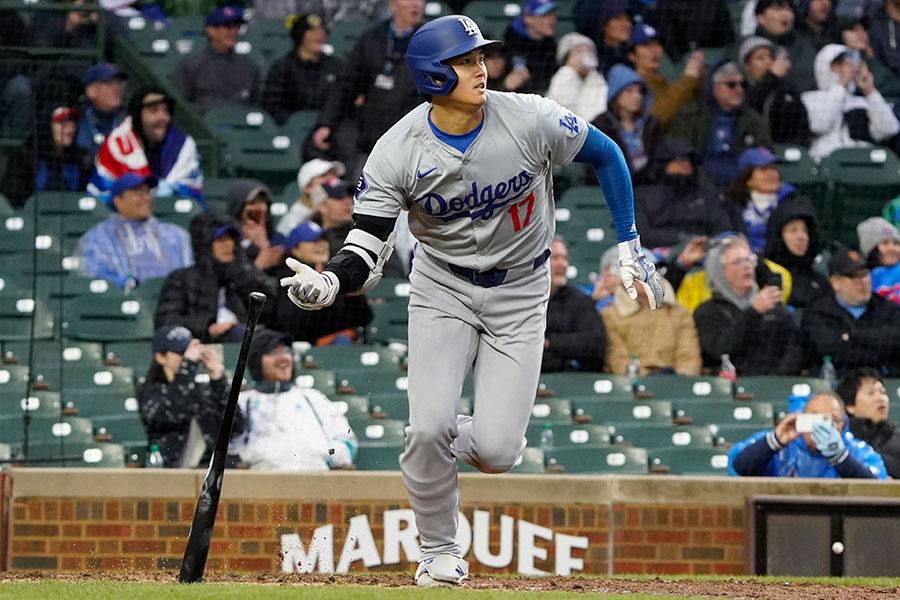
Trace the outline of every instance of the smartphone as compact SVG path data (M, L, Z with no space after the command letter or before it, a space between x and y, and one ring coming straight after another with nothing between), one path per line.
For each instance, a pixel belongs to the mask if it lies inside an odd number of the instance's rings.
M799 433L808 433L813 431L815 423L821 422L830 426L833 425L832 414L808 413L803 413L798 415L795 423L796 429Z

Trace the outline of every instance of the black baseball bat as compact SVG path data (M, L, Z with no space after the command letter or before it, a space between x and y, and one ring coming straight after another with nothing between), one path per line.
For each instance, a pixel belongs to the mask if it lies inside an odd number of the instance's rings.
M232 381L229 395L218 433L215 447L196 507L179 574L179 583L196 583L202 579L210 546L224 475L228 445L231 438L234 415L236 409L252 337L263 306L267 298L262 292L251 292L247 323Z

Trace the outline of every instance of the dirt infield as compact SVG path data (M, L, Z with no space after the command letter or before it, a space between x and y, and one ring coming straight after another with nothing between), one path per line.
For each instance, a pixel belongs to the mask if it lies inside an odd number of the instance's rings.
M487 589L513 591L562 591L629 595L636 593L762 600L870 600L883 600L900 597L900 586L887 587L758 581L746 579L727 579L714 581L647 579L612 579L577 577L513 578L475 574L462 585L470 589ZM211 572L204 576L205 583L231 583L309 586L342 585L366 585L382 587L410 587L415 584L409 574L360 574L332 575L323 574L287 575L271 573L252 575ZM44 580L75 581L105 580L156 583L175 583L176 573L114 572L62 573L33 571L35 572L0 572L0 583L7 581L23 582Z

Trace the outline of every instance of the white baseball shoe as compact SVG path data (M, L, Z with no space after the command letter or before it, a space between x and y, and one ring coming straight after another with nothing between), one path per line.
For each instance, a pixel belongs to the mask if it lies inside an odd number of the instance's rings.
M433 587L453 587L461 583L468 575L468 564L465 560L450 554L442 554L424 560L419 563L415 576L418 587L426 588Z

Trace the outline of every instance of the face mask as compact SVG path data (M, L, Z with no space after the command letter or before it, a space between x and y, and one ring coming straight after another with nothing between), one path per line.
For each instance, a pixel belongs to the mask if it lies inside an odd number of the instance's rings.
M678 190L686 190L692 186L694 175L674 174L666 174L664 177L666 183L670 186Z
M590 53L581 54L579 58L581 66L587 69L596 69L599 63L597 58L594 54Z

